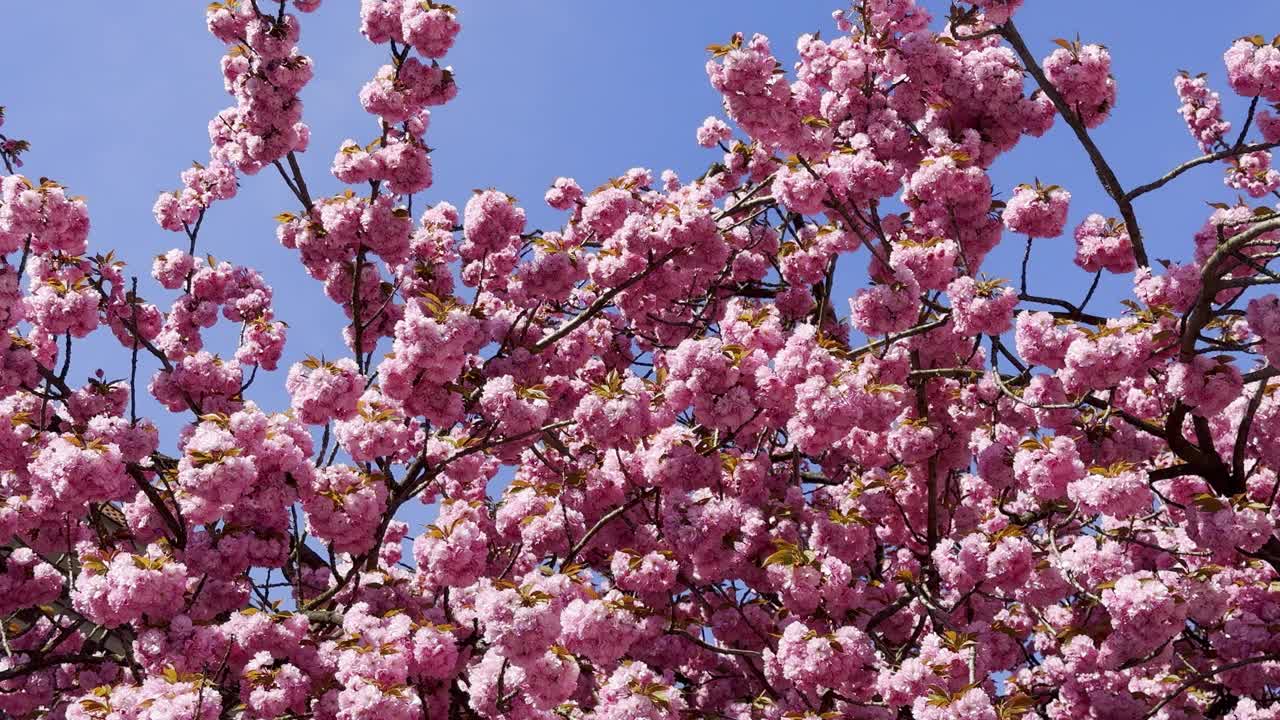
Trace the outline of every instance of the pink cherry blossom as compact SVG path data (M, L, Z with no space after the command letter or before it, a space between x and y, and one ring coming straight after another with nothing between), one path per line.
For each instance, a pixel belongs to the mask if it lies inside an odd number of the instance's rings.
M1055 185L1041 186L1037 180L1036 185L1021 185L1016 188L1013 197L1007 204L1003 213L1005 227L1011 232L1042 238L1056 237L1061 234L1066 221L1068 206L1071 196L1069 192Z
M316 65L303 51L319 0L220 0L205 8L228 106L209 121L209 157L180 170L173 188L143 199L168 241L137 271L134 243L113 254L90 228L90 203L56 180L15 173L50 159L15 136L0 137L0 641L0 717L73 720L463 718L471 720L739 720L1275 717L1280 437L1280 300L1271 292L1280 245L1270 144L1280 139L1280 40L1214 38L1240 102L1224 103L1205 76L1176 76L1177 111L1197 145L1152 178L1124 165L1097 128L1115 109L1117 77L1133 70L1103 46L1064 40L1041 62L1022 37L1019 0L964 1L944 14L918 0L866 0L791 43L748 32L710 39L705 75L718 101L685 139L695 164L617 167L609 178L539 169L546 208L528 207L497 187L449 198L459 149L433 150L468 69L447 64L460 35L467 9L429 0L361 0L358 30L377 58L346 91L371 116L309 153ZM1088 163L1102 182L1073 226L1074 245L1031 243L1064 234L1072 193L1038 180L998 192L1011 160L1032 167ZM304 284L216 239L238 211L273 232ZM1245 199L1199 206L1189 175L1218 173ZM1204 23L1165 42L1183 50L1216 31ZM166 116L149 105L130 119L144 135ZM1044 144L1060 106L1065 131ZM12 114L6 134L35 121ZM483 101L466 120L485 126Z

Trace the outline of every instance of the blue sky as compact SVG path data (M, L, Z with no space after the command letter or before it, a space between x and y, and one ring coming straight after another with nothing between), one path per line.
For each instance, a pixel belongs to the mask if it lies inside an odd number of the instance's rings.
M419 209L442 199L462 205L473 188L495 186L519 198L536 226L553 227L561 218L541 204L543 190L559 175L574 176L587 188L638 165L695 177L719 156L694 145L694 131L703 118L721 109L703 71L707 43L722 42L734 31L766 33L789 68L800 32L836 33L828 15L837 2L712 0L636 3L578 0L460 1L463 32L449 58L461 86L457 101L436 110L427 139L434 149L436 184L414 203ZM33 143L25 173L56 178L90 199L93 250L117 249L140 276L144 297L165 306L170 298L147 278L151 256L186 242L157 228L149 212L157 193L177 186L179 172L194 160L207 160L207 121L232 101L223 91L217 62L224 48L204 31L203 0L157 0L131 3L5 3L9 68L0 87L0 105L9 106L5 132ZM1080 37L1112 48L1119 95L1114 117L1094 134L1127 187L1146 182L1197 152L1176 111L1172 80L1177 68L1206 72L1227 97L1221 54L1236 36L1280 31L1280 16L1271 0L1218 2L1210 13L1202 3L1080 0L1029 0L1016 20L1037 56L1048 54L1054 37ZM306 354L340 355L339 312L274 237L275 213L298 208L277 175L265 173L243 180L239 199L216 206L204 224L200 252L259 268L276 289L276 314L292 326L284 367ZM357 103L356 92L385 60L385 51L359 37L356 0L328 0L318 12L304 17L301 48L315 60L317 77L303 93L314 142L302 162L314 194L338 190L327 169L337 145L346 137L370 141L376 125ZM1090 212L1115 213L1073 137L1060 122L1045 139L1025 141L992 169L995 185L1006 198L1014 185L1038 177L1073 191L1071 228ZM1207 215L1206 200L1232 200L1217 169L1200 169L1137 204L1152 258L1189 256L1192 235ZM1031 290L1082 296L1090 278L1071 264L1072 240L1037 241ZM84 378L100 363L113 378L127 372L127 358L104 332L79 353L73 377ZM987 274L1014 278L1022 239L1011 238L988 260ZM261 377L252 397L269 410L285 407L282 372ZM846 295L865 278L865 255L842 259L839 289ZM1101 289L1097 308L1111 307L1127 288L1127 279L1111 279ZM1246 104L1230 95L1227 115L1238 123ZM945 2L926 2L935 12L945 12Z

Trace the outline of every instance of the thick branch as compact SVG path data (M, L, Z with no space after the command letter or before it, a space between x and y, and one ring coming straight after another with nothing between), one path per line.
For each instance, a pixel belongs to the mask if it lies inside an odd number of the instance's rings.
M1058 90L1048 79L1011 20L1002 25L1001 33L1010 44L1026 68L1066 122L1070 126L1092 162L1096 173L1104 189L1116 203L1131 239L1138 266L1148 266L1149 262L1135 212L1114 171L1088 133L1080 119L1067 103Z

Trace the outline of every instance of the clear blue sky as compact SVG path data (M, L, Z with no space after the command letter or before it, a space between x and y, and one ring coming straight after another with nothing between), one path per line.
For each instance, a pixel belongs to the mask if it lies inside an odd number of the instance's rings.
M535 225L553 226L560 218L540 203L543 191L557 175L575 176L587 188L637 165L695 176L719 156L693 144L696 125L721 108L704 75L705 44L724 41L733 31L766 33L789 68L800 32L836 33L828 15L837 2L709 0L629 3L594 0L459 0L463 32L449 58L461 86L457 101L436 110L427 139L434 151L436 183L415 206L447 199L461 207L473 188L495 186L520 198ZM33 141L25 172L56 178L90 199L93 250L116 248L140 276L144 297L166 307L170 298L146 278L152 256L186 241L155 226L149 211L158 192L176 187L180 170L207 157L207 121L232 101L223 91L217 62L224 48L204 31L203 0L155 0L127 3L9 1L2 10L10 65L0 86L0 104L10 108L4 132ZM1179 117L1171 79L1178 68L1206 72L1227 97L1221 54L1236 36L1280 32L1280 13L1273 0L1176 1L1028 0L1017 19L1023 34L1041 58L1052 49L1052 38L1080 36L1113 50L1119 95L1113 118L1094 134L1127 187L1146 182L1197 152ZM276 289L277 315L292 326L284 367L306 354L340 355L339 312L274 237L276 212L298 209L277 175L265 173L243 180L240 197L213 209L201 234L201 252L259 268ZM333 192L339 187L326 170L339 142L347 137L371 140L376 126L355 99L359 88L385 60L385 51L359 37L357 0L328 0L318 12L303 17L302 50L314 58L317 76L303 94L314 140L302 162L314 194ZM1071 227L1091 211L1116 215L1070 133L1059 123L1047 138L1026 141L993 168L994 185L1007 197L1012 186L1038 177L1073 191ZM1232 200L1217 170L1203 168L1138 205L1151 257L1185 258L1207 211L1204 200ZM1071 264L1072 240L1037 241L1032 291L1082 296L1090 277ZM75 376L81 379L101 363L113 378L127 373L127 359L105 332L78 351ZM988 260L987 274L1015 278L1022 240L1013 237ZM285 407L282 372L261 377L253 397L269 411ZM841 290L847 294L865 278L865 256L860 254L842 260ZM1098 307L1113 306L1128 283L1116 280L1103 286ZM1227 96L1228 116L1238 124L1245 104ZM929 1L926 7L943 13L947 3ZM230 356L229 338L217 349Z

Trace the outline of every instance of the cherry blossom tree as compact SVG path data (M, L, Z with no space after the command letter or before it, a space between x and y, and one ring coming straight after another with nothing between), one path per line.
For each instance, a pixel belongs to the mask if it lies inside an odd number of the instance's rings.
M313 77L299 31L320 0L231 0L208 5L207 30L227 47L221 70L233 103L209 122L210 157L154 203L155 220L178 239L143 282L112 253L89 245L89 205L55 181L21 174L27 143L0 134L0 311L5 333L0 365L0 717L79 720L541 718L605 720L877 718L1280 718L1280 394L1280 299L1264 286L1280 283L1280 172L1271 167L1280 127L1280 38L1224 39L1227 86L1250 102L1247 117L1228 119L1208 75L1177 74L1170 97L1191 133L1186 162L1144 185L1126 186L1090 136L1117 104L1108 49L1069 39L1037 58L1014 24L1020 0L971 0L936 18L910 0L867 0L834 14L833 38L799 37L799 63L785 69L760 34L710 46L706 72L725 110L695 132L715 162L696 180L634 168L592 190L560 177L545 194L564 224L534 231L516 200L496 189L422 208L432 179L428 119L457 94L454 72L441 63L459 35L459 9L429 1L363 0L352 22L388 55L358 96L374 122L335 147L312 148L299 92ZM289 327L272 312L274 288L251 266L204 257L201 233L240 191L278 181L297 199L277 216L279 238L344 313L347 355L279 367ZM995 188L986 170L1003 154L1059 122L1070 128L1111 202L1068 228L1069 189L1030 177L1019 187ZM1154 264L1134 202L1191 173L1217 171L1248 201L1213 205L1176 262ZM1026 280L1034 243L1075 241L1080 293L1068 298L1033 295ZM127 381L71 373L75 342L107 329L133 367ZM298 157L327 152L345 193L313 196ZM983 262L997 244L1026 242L1019 280L988 279ZM1131 280L1131 296L1115 315L1089 310L1103 273ZM283 382L291 407L259 407L255 388ZM859 279L851 298L833 293L838 266ZM425 529L402 519L422 503L436 508ZM168 413L139 416L142 391ZM178 427L176 447L161 447L160 429Z

